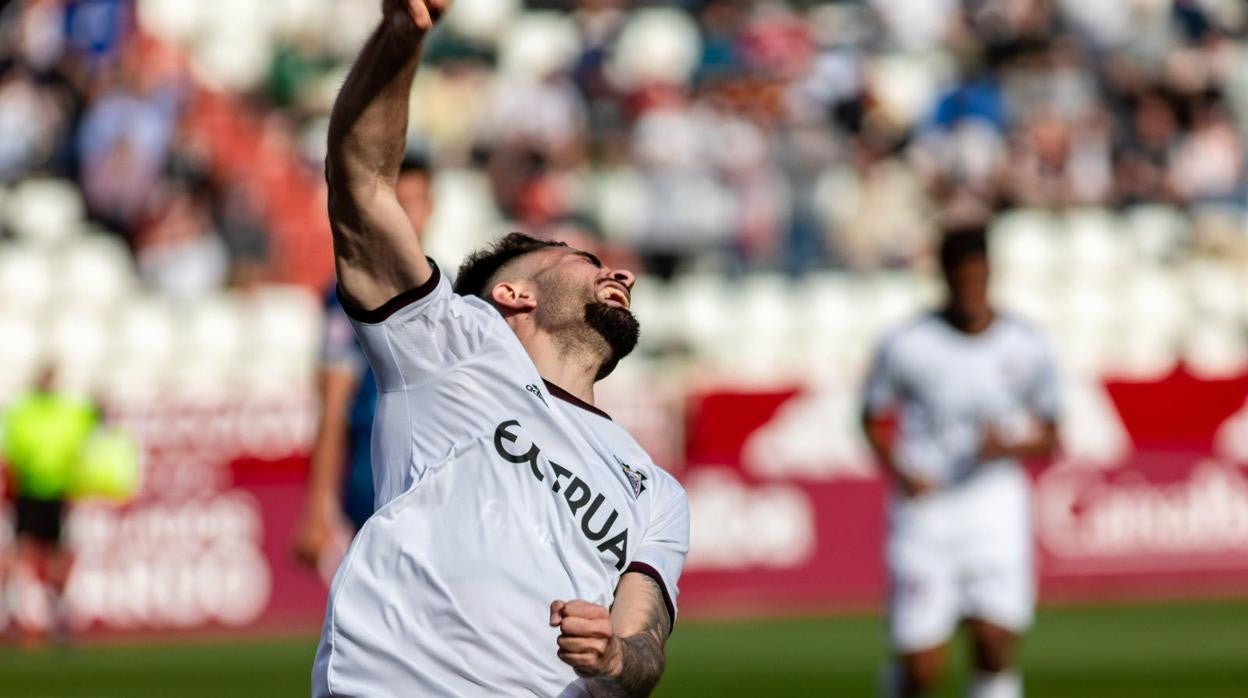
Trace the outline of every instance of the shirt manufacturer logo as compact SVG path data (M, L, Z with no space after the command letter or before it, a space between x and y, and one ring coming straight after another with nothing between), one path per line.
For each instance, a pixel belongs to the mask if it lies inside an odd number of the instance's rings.
M526 390L534 395L545 405L549 408L549 406L539 386L535 384L529 384L525 386Z

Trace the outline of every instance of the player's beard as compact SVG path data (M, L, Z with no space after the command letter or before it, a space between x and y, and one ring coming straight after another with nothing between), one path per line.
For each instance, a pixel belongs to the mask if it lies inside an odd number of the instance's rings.
M595 380L601 380L611 374L620 361L634 350L639 340L640 330L639 323L635 316L627 309L610 305L599 301L585 304L584 315L585 323L599 335L607 344L610 352L600 367Z

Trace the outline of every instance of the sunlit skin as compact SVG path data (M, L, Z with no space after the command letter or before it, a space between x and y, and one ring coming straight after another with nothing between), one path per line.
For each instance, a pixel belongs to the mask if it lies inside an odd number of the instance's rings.
M962 259L943 271L948 294L948 300L945 315L956 328L968 334L979 334L988 329L992 324L995 314L989 299L990 269L986 255L974 255Z
M593 254L570 248L552 248L521 257L499 271L492 283L490 299L519 338L543 377L592 405L598 368L609 358L610 349L605 340L585 323L584 308L587 303L598 302L627 311L631 305L631 292L637 279L631 271L613 269L606 266Z

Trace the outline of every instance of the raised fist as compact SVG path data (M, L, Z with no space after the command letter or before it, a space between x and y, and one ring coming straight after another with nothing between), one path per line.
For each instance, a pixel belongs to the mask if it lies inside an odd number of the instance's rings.
M560 628L558 656L562 661L570 666L583 678L619 675L622 663L621 652L613 632L610 617L610 612L607 608L581 600L556 601L551 604L550 626Z
M450 7L452 0L383 0L382 9L385 20L396 35L413 42L422 40Z

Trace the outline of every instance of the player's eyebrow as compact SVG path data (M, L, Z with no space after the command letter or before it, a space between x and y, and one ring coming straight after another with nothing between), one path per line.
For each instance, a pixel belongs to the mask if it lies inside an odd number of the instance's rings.
M578 250L572 253L588 260L592 264L599 269L603 268L603 263L596 255L582 250Z

